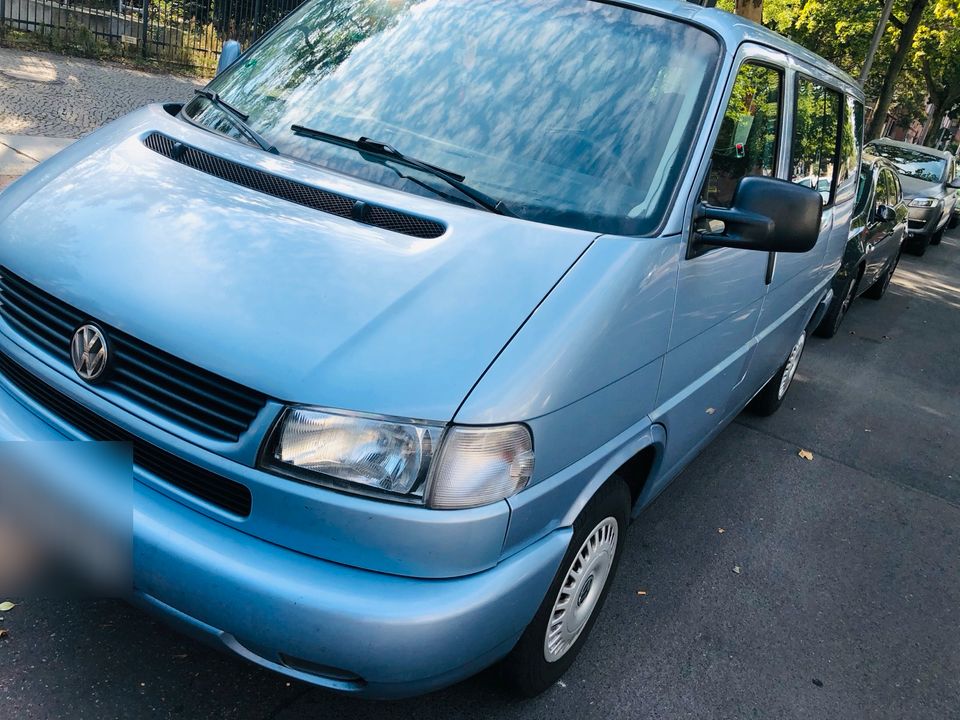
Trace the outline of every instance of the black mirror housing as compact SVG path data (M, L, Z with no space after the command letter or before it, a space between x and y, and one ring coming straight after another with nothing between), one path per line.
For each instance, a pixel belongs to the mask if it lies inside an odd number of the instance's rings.
M800 253L808 252L816 245L819 235L823 209L823 199L818 191L779 179L757 176L742 177L737 186L731 208L718 208L703 204L698 207L695 220L717 220L724 223L725 228L723 233L698 233L698 244L775 252Z
M896 219L896 213L894 208L882 204L877 206L875 216L878 221L883 222L894 222Z
M960 189L960 177L955 178L947 183L947 187L951 189Z

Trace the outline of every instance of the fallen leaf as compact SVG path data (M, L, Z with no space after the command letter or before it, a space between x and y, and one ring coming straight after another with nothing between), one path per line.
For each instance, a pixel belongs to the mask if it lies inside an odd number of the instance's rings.
M798 456L803 459L810 461L813 460L813 453L807 450L802 449L798 452Z
M741 570L740 566L734 566L733 568L733 572L737 574L741 574Z
M706 409L706 414L711 415L715 414L716 410L714 409L716 408L710 407Z
M723 528L718 528L718 533L721 534L725 533L725 529Z
M6 612L11 610L17 606L9 601L5 601L0 604L0 612Z
M9 634L7 630L2 628L0 628L0 639L1 639L8 636Z
M637 591L637 595L640 596L646 596L648 592L644 591L640 590L641 591Z

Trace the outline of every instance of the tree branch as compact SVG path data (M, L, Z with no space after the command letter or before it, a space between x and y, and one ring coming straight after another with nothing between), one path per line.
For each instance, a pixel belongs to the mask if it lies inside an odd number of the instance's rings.
M935 80L932 72L929 57L924 57L921 63L921 69L927 88L928 93L932 96L936 96L941 99L947 89Z

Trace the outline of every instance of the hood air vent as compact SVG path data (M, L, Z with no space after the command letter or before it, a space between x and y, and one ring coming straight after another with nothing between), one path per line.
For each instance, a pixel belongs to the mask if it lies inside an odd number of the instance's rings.
M437 222L387 208L371 204L274 175L234 162L182 143L159 133L152 133L143 140L145 146L155 152L188 167L250 189L316 210L406 235L426 239L439 238L445 231L445 227Z

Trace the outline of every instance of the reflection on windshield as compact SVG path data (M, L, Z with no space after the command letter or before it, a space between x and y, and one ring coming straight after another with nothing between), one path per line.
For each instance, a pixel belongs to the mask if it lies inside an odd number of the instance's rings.
M411 192L431 195L421 185L443 182L412 169L399 174L343 148L297 136L290 129L294 123L353 139L365 136L466 177L467 184L501 200L522 218L600 232L644 234L657 227L688 151L718 59L719 47L711 36L688 25L635 10L578 0L315 0L304 5L243 60L212 82L209 88L250 115L249 124L285 153L332 169ZM186 110L193 119L220 132L236 135L206 103L193 102Z
M871 152L887 159L895 166L899 174L932 183L942 182L946 169L946 160L924 153L881 143L870 145Z

